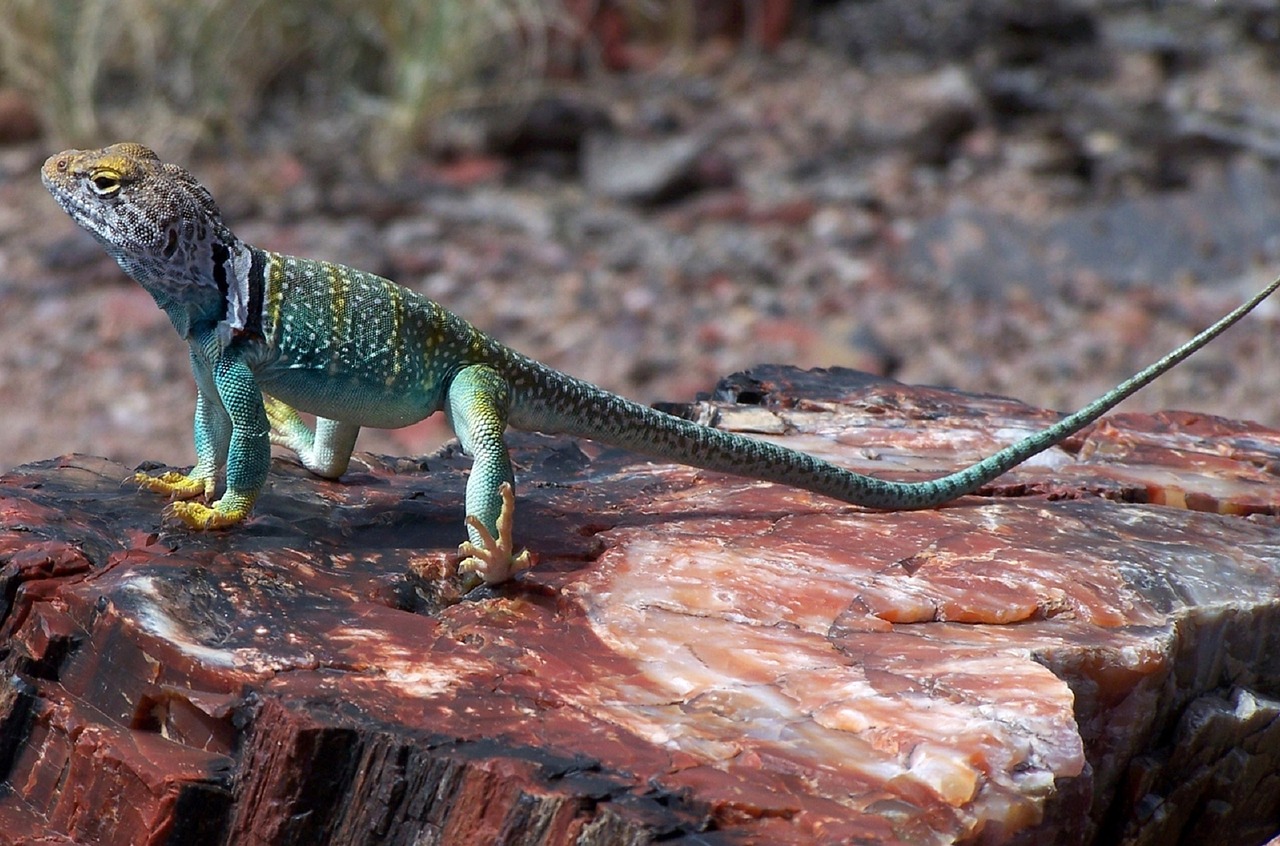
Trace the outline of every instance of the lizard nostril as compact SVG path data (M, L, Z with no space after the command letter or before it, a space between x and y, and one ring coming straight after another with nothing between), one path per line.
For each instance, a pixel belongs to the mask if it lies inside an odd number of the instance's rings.
M65 158L61 158L57 160L55 167L60 172L65 172L69 165L69 160Z

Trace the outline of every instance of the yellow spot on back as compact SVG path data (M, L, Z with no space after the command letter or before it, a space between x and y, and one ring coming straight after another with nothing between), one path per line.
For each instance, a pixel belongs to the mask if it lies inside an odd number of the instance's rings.
M387 343L392 353L392 360L390 372L386 383L391 386L398 378L403 369L406 351L406 342L403 336L404 314L403 300L400 289L393 285L387 285L386 290L389 300L391 316L391 325Z
M331 337L339 339L348 337L347 326L348 322L348 300L349 294L346 275L342 268L331 263L323 263L328 275L330 286L330 301L332 325Z
M268 264L266 276L266 289L264 299L266 303L266 315L267 333L273 344L278 343L280 336L280 326L283 298L284 265L279 254L267 253Z

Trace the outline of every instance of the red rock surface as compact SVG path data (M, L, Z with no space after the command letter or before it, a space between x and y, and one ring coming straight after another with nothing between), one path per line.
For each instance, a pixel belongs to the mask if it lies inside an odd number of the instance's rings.
M530 434L512 438L521 481L518 536L541 554L540 565L513 585L459 602L439 578L459 537L466 461L449 452L419 463L364 456L365 468L329 484L280 459L253 521L236 532L204 535L159 528L158 501L121 483L126 467L80 455L24 466L0 477L0 550L6 683L0 696L0 762L9 787L0 800L0 843L640 843L663 838L708 843L1262 843L1279 830L1280 537L1275 479L1280 432L1221 419L1172 413L1116 416L964 500L933 512L877 514L775 486L647 462L618 451ZM910 387L853 373L765 370L727 382L717 396L750 404L697 406L730 428L765 432L864 472L913 479L965 464L1053 418L1010 400Z

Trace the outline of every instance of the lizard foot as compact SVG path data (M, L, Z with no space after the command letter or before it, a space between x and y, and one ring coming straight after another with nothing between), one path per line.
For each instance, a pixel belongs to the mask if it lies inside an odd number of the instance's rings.
M166 516L172 517L191 528L199 530L213 530L225 528L235 525L245 520L248 515L248 509L222 508L220 502L211 507L200 503L184 501L172 503L166 510Z
M536 558L526 549L513 556L512 533L514 520L515 500L512 486L504 481L498 489L503 502L497 523L498 535L496 539L475 516L466 516L466 524L480 536L481 546L466 540L459 547L459 555L463 557L458 566L459 573L478 575L487 584L493 585L509 580L515 573L533 566Z
M204 480L188 476L171 470L157 477L141 472L135 473L131 480L142 488L155 493L163 494L174 500L187 500L202 496L210 496L213 491L213 479Z

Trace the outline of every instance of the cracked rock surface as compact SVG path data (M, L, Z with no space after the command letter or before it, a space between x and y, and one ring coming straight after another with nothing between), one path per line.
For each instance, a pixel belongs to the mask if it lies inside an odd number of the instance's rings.
M540 564L511 584L460 600L443 574L460 537L466 461L450 448L422 463L368 455L339 483L315 479L282 457L251 522L235 531L201 535L161 527L159 500L122 483L128 467L76 455L21 466L0 477L0 547L5 681L0 693L0 843L642 843L665 839L710 843L1262 843L1279 830L1280 498L1275 483L1280 431L1197 414L1115 415L971 496L936 511L874 513L790 489L647 461L590 443L528 434L511 438L520 489L516 537L539 553ZM763 369L732 377L688 413L822 455L864 473L918 479L963 465L1051 421L1055 415L1010 400L911 386L854 372Z

